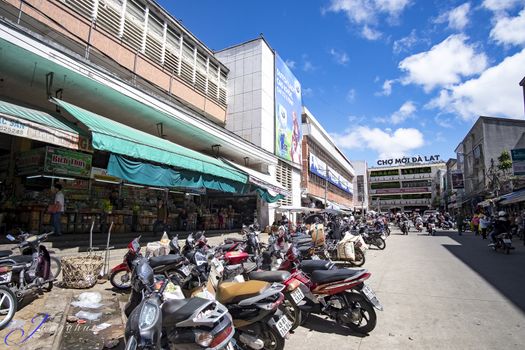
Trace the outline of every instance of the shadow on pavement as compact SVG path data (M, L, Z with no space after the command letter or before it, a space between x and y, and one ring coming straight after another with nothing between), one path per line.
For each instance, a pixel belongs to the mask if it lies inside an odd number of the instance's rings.
M489 283L508 299L525 314L525 249L521 240L513 239L513 245L516 249L507 255L502 252L496 252L492 249L488 247L489 240L482 240L480 236L475 236L471 233L466 235L460 236L451 232L442 232L441 236L448 236L460 244L458 245L442 245L449 251Z
M351 330L338 324L334 321L330 320L326 320L316 315L310 314L306 322L302 327L314 331L322 333L335 334L346 336L353 336L362 338L368 336L358 333L354 332Z

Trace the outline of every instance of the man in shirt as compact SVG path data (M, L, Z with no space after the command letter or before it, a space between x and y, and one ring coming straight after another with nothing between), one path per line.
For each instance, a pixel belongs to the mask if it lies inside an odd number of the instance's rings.
M64 195L62 191L62 185L56 182L54 185L55 194L54 203L56 207L56 212L51 213L52 217L52 224L54 228L54 233L59 236L63 235L62 234L61 229L61 217L64 211L65 205L65 200Z

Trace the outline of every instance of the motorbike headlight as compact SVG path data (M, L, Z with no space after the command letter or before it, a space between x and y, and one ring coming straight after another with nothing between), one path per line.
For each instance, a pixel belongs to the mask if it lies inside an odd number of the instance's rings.
M158 306L149 302L147 302L143 305L139 318L139 328L141 329L145 329L150 327L156 322L158 315L159 310Z
M195 333L195 343L203 347L208 347L211 343L213 340L213 335L209 332L202 331L198 330L197 330L193 333Z

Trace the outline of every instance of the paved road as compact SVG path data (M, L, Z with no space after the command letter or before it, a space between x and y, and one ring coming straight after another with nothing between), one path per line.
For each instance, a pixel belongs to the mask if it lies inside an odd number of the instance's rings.
M522 244L509 255L495 252L487 248L487 242L469 233L459 238L455 232L440 232L434 237L412 232L407 236L398 235L394 232L387 240L387 248L383 251L369 251L365 266L373 275L369 282L377 293L385 308L384 312L378 312L378 327L367 337L350 336L333 322L316 317L294 333L286 343L286 350L321 349L463 349L525 349L525 250Z

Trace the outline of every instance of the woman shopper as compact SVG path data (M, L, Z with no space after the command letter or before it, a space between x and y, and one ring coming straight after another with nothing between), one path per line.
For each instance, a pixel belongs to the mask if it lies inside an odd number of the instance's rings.
M54 203L50 206L49 211L51 215L52 223L54 229L54 233L59 236L63 235L62 234L61 225L61 218L64 211L65 204L65 200L64 195L62 191L62 185L58 183L54 183L54 192L55 194L54 199Z
M482 214L480 218L479 224L480 228L481 236L482 234L482 239L487 239L487 229L490 223L490 222L489 218L485 215Z

